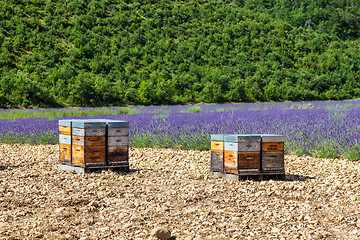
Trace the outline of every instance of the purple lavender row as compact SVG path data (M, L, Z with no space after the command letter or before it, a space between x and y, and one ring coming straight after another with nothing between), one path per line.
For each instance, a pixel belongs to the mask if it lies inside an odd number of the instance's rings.
M162 112L167 113L186 112L193 108L199 108L201 112L210 112L214 111L218 112L222 111L257 110L278 110L301 109L319 109L338 108L342 108L346 107L353 108L360 107L360 100L354 100L350 101L330 101L332 102L325 101L303 102L293 102L271 103L253 103L231 104L221 104L191 105L160 106L151 106L141 107L137 106L127 107L125 108L134 109L141 113L157 113ZM83 111L90 110L103 109L116 110L123 107L107 107L103 108L95 107L81 108L64 108L58 109L54 108L42 109L0 109L0 112L19 111L37 111L60 110L66 110L70 111L75 110L79 110Z
M111 115L83 117L76 118L103 118L130 121L130 141L133 147L160 147L208 150L210 146L210 133L240 133L244 134L265 133L282 134L286 136L285 151L289 153L312 155L323 157L345 157L355 160L359 159L360 117L360 101L343 101L341 102L284 103L243 104L201 105L201 111L192 113L182 112L183 106L159 107L145 107L144 110L158 113L144 113L128 115ZM0 120L0 142L23 142L49 144L57 143L58 135L58 120L75 117L65 117L52 119L43 118L4 120ZM162 109L172 109L172 111L159 111Z

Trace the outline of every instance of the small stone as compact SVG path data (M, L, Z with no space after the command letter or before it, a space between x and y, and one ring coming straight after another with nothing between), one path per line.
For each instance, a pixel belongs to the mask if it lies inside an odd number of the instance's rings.
M103 228L99 228L98 230L103 232L111 230L110 229L110 227L101 227Z
M62 208L57 208L59 209L55 210L55 213L58 213L64 210L66 208L64 207L60 207Z
M359 219L356 223L356 225L359 229L360 227L360 221Z
M151 232L150 236L161 240L168 240L171 236L171 232L167 229L162 227L158 227L154 229Z
M132 227L134 225L131 223L125 223L127 224L123 225L122 229L128 229Z

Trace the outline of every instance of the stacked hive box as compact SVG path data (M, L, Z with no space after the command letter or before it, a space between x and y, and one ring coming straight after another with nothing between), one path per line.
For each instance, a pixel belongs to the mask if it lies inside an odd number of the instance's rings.
M96 121L72 121L72 164L75 166L85 167L98 166L106 166L106 122Z
M109 166L121 166L129 169L128 153L129 145L129 123L125 121L113 121L109 120L107 123L108 130L107 133L108 138L107 139L107 158Z
M282 179L284 176L284 145L285 137L280 135L272 135L268 134L262 135L245 135L223 134L211 134L211 171L224 176L229 174L232 175L244 176L255 175L267 175L278 174Z
M285 137L280 135L262 135L262 171L265 172L284 172L284 145Z
M223 172L224 170L224 135L222 134L212 134L211 137L211 171L218 172Z
M260 160L261 138L259 135L224 135L225 149L225 155L224 159L225 171L227 173L233 173L235 174L251 172L260 172Z
M72 129L71 125L72 125L71 121L64 120L60 120L59 123L59 134L60 156L60 163L70 165L71 163L71 149L72 133Z
M124 170L129 170L128 156L129 140L128 142L129 128L129 123L124 121L120 121L101 119L92 119L82 120L77 119L73 120L59 120L59 127L60 133L59 137L60 145L60 163L76 167L81 167L85 169L116 168L121 168Z

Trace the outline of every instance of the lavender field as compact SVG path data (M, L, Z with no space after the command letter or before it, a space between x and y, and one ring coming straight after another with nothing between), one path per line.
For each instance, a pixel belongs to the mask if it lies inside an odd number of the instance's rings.
M282 134L286 136L285 150L287 154L308 155L319 157L338 158L342 157L352 160L360 160L359 144L360 136L360 100L353 101L317 102L298 102L276 103L204 105L188 106L165 106L129 107L133 114L86 116L27 118L0 119L0 142L7 143L55 144L58 140L58 119L89 118L103 118L130 121L130 139L132 147L151 147L210 150L210 133L234 133L259 134L271 133ZM4 116L13 111L40 111L38 110L0 110L0 116ZM108 108L113 111L118 108Z

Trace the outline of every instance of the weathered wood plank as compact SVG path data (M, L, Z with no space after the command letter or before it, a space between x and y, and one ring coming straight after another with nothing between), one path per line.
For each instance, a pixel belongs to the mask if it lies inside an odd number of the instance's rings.
M105 136L89 136L83 137L85 136L73 136L72 139L72 143L73 145L86 146L104 146L105 148Z
M211 162L210 167L212 171L219 172L223 172L224 170L224 151L218 150L212 150L211 153Z

